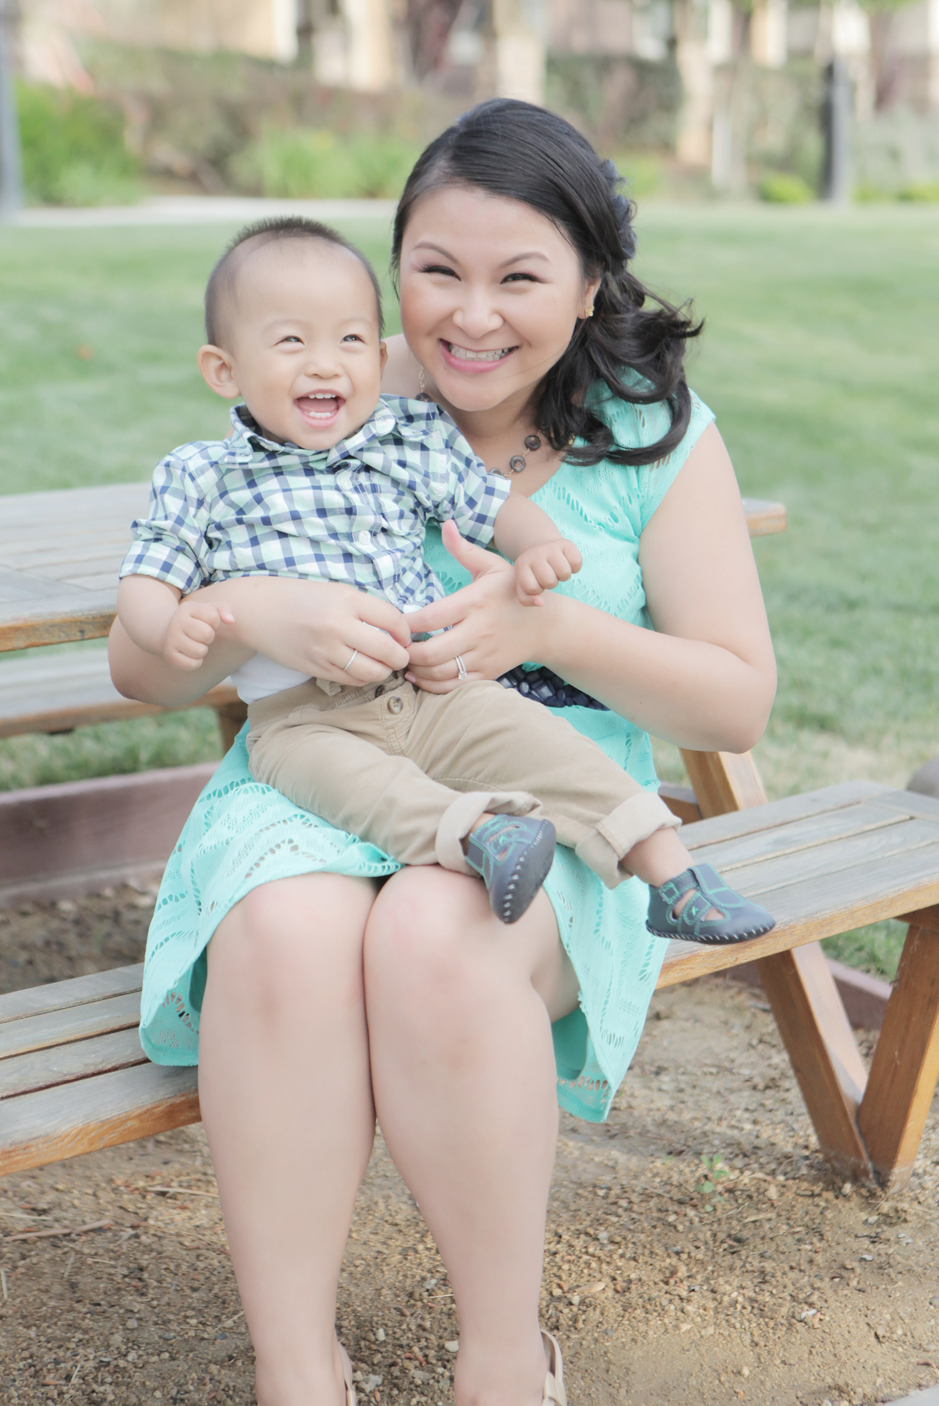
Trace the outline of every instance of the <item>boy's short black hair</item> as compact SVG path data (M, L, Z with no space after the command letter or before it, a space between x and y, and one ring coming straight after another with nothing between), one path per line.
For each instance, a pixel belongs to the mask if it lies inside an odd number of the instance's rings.
M221 304L232 294L238 262L233 258L236 250L249 241L256 240L263 244L295 239L306 239L329 243L348 250L359 260L370 278L376 297L380 337L384 332L382 298L380 285L372 264L355 246L336 230L322 223L300 216L267 217L245 226L232 238L214 267L205 289L205 331L208 344L221 345L220 339L224 334Z

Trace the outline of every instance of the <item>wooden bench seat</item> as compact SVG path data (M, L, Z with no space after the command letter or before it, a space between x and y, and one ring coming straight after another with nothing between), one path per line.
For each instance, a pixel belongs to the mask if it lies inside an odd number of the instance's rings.
M39 655L0 663L0 738L29 733L64 733L81 726L182 710L142 703L121 696L111 683L106 649L83 650L79 652L47 656ZM211 706L215 711L226 751L247 715L233 684L225 681L182 709Z
M898 1188L909 1176L939 1072L939 800L863 782L853 782L700 821L681 832L694 856L715 864L739 890L767 904L778 920L773 932L742 946L716 949L672 942L657 985L662 988L758 959L768 996L824 1151L842 1173ZM142 1055L136 1033L142 967L138 965L0 996L0 1175L199 1121L196 1069L152 1066ZM868 1078L818 939L892 916L911 921L903 956Z

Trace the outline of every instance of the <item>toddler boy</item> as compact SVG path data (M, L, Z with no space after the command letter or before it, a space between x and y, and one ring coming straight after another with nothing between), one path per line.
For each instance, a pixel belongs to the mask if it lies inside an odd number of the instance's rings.
M198 587L242 575L281 575L342 582L409 613L442 596L442 588L422 557L427 522L452 522L468 540L495 548L515 562L516 589L526 604L581 568L580 554L540 508L485 469L451 420L433 404L378 394L386 356L378 284L368 262L336 232L313 222L290 218L251 225L235 238L213 272L206 293L207 344L199 352L200 371L213 391L245 402L232 409L233 434L225 441L182 445L155 471L149 518L134 524L135 541L121 568L120 621L137 645L181 668L197 668L220 627L234 620L228 608L193 595ZM445 696L422 692L397 672L379 683L358 681L355 660L369 652L361 631L329 666L350 680L312 679L256 654L233 677L249 708L248 753L252 775L338 827L370 841L404 864L431 864L484 877L493 910L507 924L518 920L535 897L552 863L556 834L611 888L634 873L651 884L650 930L710 942L736 941L772 927L768 913L727 889L708 866L692 868L670 811L566 721L493 681L470 681Z

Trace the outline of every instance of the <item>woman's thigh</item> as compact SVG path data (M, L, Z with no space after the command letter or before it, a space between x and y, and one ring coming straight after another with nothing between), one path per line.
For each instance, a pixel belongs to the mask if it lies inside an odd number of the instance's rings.
M365 967L369 1006L394 992L411 1003L425 1000L437 1011L486 999L496 989L532 987L540 997L552 1022L569 1013L578 1003L578 980L562 944L553 908L544 892L539 893L524 917L513 925L504 925L493 915L484 885L479 880L433 866L415 866L400 870L386 882L370 910L365 939Z
M204 1009L230 1003L242 1010L246 1004L261 1017L275 1017L299 1006L338 1000L355 1004L362 994L362 953L364 934L378 887L371 880L330 873L317 873L278 880L258 886L237 903L219 924L207 950L208 968Z

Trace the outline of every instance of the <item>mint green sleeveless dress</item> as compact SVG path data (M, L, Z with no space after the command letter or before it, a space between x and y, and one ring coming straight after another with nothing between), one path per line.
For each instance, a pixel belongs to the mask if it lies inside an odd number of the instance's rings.
M243 730L198 800L166 868L148 938L142 994L140 1037L145 1053L158 1064L197 1064L199 1020L207 969L205 949L219 922L253 887L282 878L323 871L370 877L388 876L401 866L372 844L338 830L251 778L248 768ZM559 847L545 887L579 982L579 1007L553 1026L559 1104L587 1121L603 1121L636 1048L667 945L646 931L647 888L635 877L609 892L569 849ZM689 430L671 456L637 469L605 461L589 469L564 464L533 497L584 555L583 570L559 590L619 618L650 628L638 559L639 537L713 415L695 396ZM650 791L657 787L649 736L615 713L568 706L562 714ZM669 416L664 404L642 407L615 400L603 385L591 393L591 404L624 448L655 443L668 430ZM425 555L449 594L470 579L446 553L436 529L427 536Z

